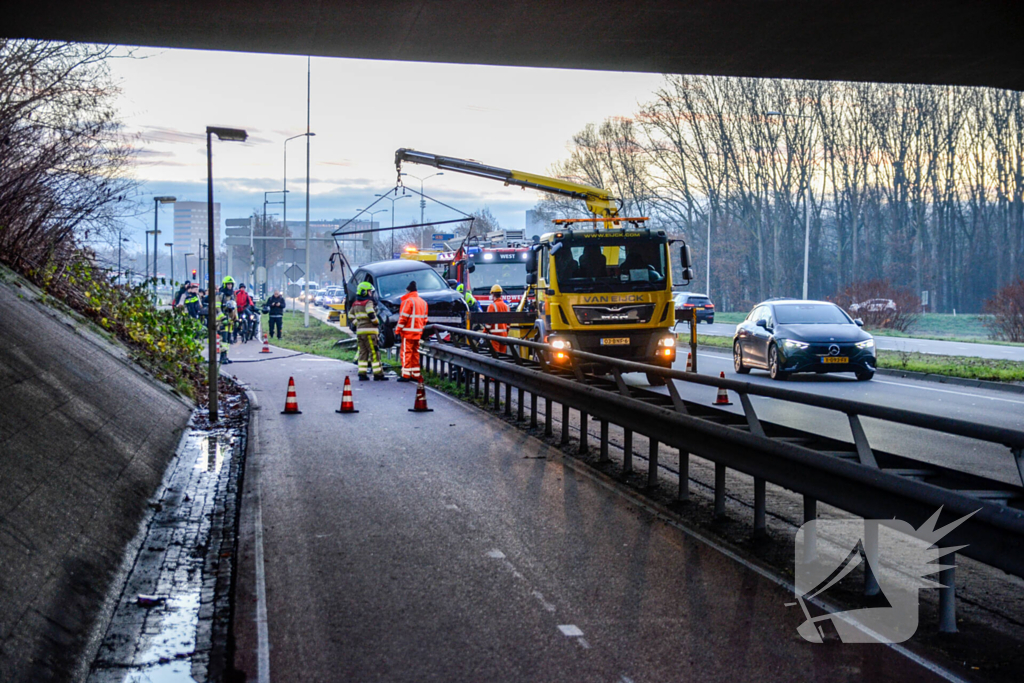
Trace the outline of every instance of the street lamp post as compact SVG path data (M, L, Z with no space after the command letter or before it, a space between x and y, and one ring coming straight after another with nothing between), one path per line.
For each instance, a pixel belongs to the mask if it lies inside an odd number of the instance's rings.
M172 290L175 282L174 275L173 252L173 247L174 245L172 241L171 243L165 243L164 246L168 247L169 252L170 264L170 278Z
M158 229L158 222L159 208L160 204L171 203L176 202L176 198L171 196L156 196L154 199L154 226L153 233L154 237L153 248L153 282L154 294L156 290L157 265L158 261L158 249L157 236L161 233ZM147 242L147 254L148 252L148 240Z
M419 180L421 185L420 194L420 201L419 201L421 213L420 221L421 227L424 222L425 200L423 195L424 181L435 176L443 175L443 172L438 172L422 178L402 171L401 176L407 176ZM423 247L422 243L420 246Z
M395 202L401 199L408 198L412 198L408 195L404 195L394 198L390 197L385 194L375 194L375 196L381 198L389 200L392 204L391 213L391 254L392 254L391 258L394 258L394 223L395 219L394 206ZM397 194L397 188L395 191Z
M807 177L805 183L805 235L804 252L803 275L802 297L805 301L808 297L808 275L809 253L810 215L810 165L812 160L813 148L813 116L796 114L787 114L777 111L768 111L765 115L773 116L811 119L811 125L810 129L811 133L808 145L808 158Z
M206 131L208 178L208 205L207 209L208 225L207 237L208 247L208 303L207 310L208 360L209 421L212 425L219 420L217 398L216 314L216 298L212 288L215 278L215 255L212 247L214 240L214 205L212 147L212 136L216 135L220 141L235 141L244 142L248 137L245 130L207 126Z
M289 190L282 190L278 191L264 191L263 222L262 237L267 238L267 219L268 215L266 209L268 204L286 204L286 196ZM261 247L262 253L262 266L266 271L266 260L267 240L263 239ZM270 202L267 198L268 195L274 193L283 193L283 199L279 202ZM265 283L261 287L261 293L266 296ZM286 235L283 237L287 238L287 226L285 222L285 229ZM249 235L252 237L252 230Z
M387 208L374 211L365 211L369 214L370 218L368 229L371 230L373 229L373 217L378 213L386 212ZM373 258L372 250L374 245L376 241L373 233L371 233L371 242L370 253L369 257L371 261Z
M287 232L287 143L292 140L303 137L307 139L307 196L306 200L307 206L306 235L306 273L304 277L304 299L308 299L309 261L308 208L309 170L309 138L315 136L316 134L307 130L307 132L290 137L285 140L283 144L284 151L283 164L283 220L284 226ZM309 327L308 318L308 303L305 304L305 326ZM266 245L264 243L264 267L266 267L265 258ZM307 128L309 123L307 115Z

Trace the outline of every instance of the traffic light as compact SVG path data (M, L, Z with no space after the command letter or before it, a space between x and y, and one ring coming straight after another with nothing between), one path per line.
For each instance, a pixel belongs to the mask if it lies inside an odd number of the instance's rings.
M196 269L192 269L191 274L193 279L195 279L197 276L197 271Z

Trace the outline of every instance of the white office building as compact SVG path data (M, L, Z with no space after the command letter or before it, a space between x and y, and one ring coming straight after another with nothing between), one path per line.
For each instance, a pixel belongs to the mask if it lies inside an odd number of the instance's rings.
M187 253L193 254L198 258L200 241L206 245L208 232L207 207L207 202L178 201L174 205L173 252L176 257L180 257ZM214 243L213 247L216 254L220 242L221 222L220 203L214 203ZM189 268L195 268L198 261L189 256Z

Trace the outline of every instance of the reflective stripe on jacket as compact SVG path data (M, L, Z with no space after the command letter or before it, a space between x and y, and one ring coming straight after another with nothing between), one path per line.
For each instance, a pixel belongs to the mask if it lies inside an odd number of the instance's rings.
M372 300L368 299L358 299L353 302L350 313L355 322L357 335L370 334L375 335L379 333L377 318Z
M409 292L400 298L402 302L398 321L395 332L397 336L413 339L420 339L422 335L422 330L427 325L428 311L427 303L415 292Z
M509 325L505 323L501 323L499 324L485 326L489 333L502 336L508 336ZM496 299L488 308L487 312L509 312L510 310L507 304L501 299Z

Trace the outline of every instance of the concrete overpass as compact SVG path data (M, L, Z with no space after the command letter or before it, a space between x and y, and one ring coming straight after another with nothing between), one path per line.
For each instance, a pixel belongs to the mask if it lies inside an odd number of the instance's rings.
M1007 0L932 0L928 2L881 0L676 0L590 0L298 0L177 0L38 0L7 8L0 19L1 36L186 48L376 59L720 75L991 86L1024 90L1024 3Z

